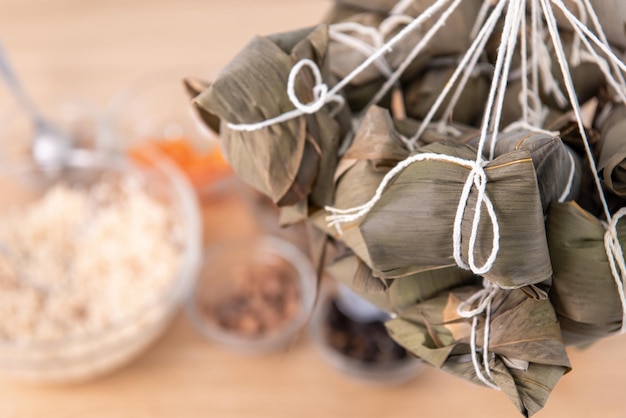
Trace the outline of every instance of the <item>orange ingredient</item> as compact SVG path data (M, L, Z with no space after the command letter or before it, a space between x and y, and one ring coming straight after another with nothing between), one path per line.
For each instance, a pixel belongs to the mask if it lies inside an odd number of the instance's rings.
M145 165L149 165L151 160L149 156L155 152L159 152L165 155L181 169L189 179L196 189L201 189L220 179L227 177L233 174L232 170L217 147L206 153L198 152L187 139L181 138L172 140L149 140L134 146L130 148L128 152L130 157L137 163Z

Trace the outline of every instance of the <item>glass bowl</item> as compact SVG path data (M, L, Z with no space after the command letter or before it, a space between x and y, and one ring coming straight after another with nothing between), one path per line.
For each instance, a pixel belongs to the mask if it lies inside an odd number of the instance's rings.
M217 137L205 127L198 117L191 104L191 100L186 91L183 81L185 77L197 72L189 68L171 68L151 72L145 74L129 83L126 87L114 96L107 107L104 118L104 135L108 144L113 147L124 149L148 141L168 141L184 139L190 143L199 150L206 150L217 146ZM115 141L123 137L123 142Z
M315 310L309 324L309 333L310 339L321 357L331 366L347 376L366 383L378 385L396 385L405 383L413 379L421 370L423 366L422 362L408 353L391 339L384 329L383 311L374 312L376 308L364 306L370 303L361 299L354 308L346 309L346 305L354 304L357 296L346 287L330 278L325 278Z
M91 379L116 369L136 357L161 335L192 289L201 261L201 226L197 199L188 182L177 169L159 157L137 164L122 155L88 150L72 150L62 171L22 160L2 161L0 174L0 373L29 381L49 383L67 383Z
M210 340L238 352L252 354L262 354L282 349L290 343L308 320L314 304L316 292L316 274L310 261L296 246L284 240L270 235L262 234L217 243L207 250L202 271L199 276L195 291L187 306L188 316L198 331Z

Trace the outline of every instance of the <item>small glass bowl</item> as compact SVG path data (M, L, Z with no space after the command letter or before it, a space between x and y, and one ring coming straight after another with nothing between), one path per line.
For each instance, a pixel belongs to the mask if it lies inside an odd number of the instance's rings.
M351 304L352 297L337 301L341 296L338 286L343 286L329 278L325 278L315 310L309 324L309 333L310 339L322 358L335 369L348 376L362 382L379 385L397 385L405 383L413 379L421 370L423 366L422 362L407 352L405 357L397 359L381 361L366 361L348 355L333 347L329 340L329 322L333 316L340 315L344 321L349 321L350 324L360 323L359 326L370 326L375 322L381 327L383 322L380 316L374 320L371 311L367 313L367 319L354 320L347 314L341 311L340 304ZM385 347L393 346L395 350L400 348L391 338L386 335ZM347 342L350 337L344 336ZM345 294L347 287L341 293Z
M176 168L167 162L155 156L148 166L138 166L122 155L84 150L72 150L68 156L67 165L60 171L48 172L45 166L37 165L30 161L18 161L4 162L0 167L0 218L36 202L52 188L61 183L77 189L91 191L91 186L102 180L132 177L140 177L146 193L164 203L168 210L175 214L180 254L173 277L157 290L142 294L145 298L141 305L114 320L96 331L85 329L79 333L51 340L26 342L0 337L0 373L23 380L41 383L71 383L89 380L110 372L130 362L154 342L166 329L174 315L189 296L201 262L201 231L199 210L196 196L189 183ZM19 267L14 267L18 280L24 280ZM4 241L5 251L11 251L10 243ZM27 276L26 281L39 278ZM146 287L137 291L147 292Z
M208 249L204 261L204 266L199 276L194 293L187 306L187 314L195 328L207 338L232 350L249 354L262 354L279 350L289 344L308 320L314 304L316 291L316 274L310 261L300 250L290 243L274 236L261 234L218 243Z

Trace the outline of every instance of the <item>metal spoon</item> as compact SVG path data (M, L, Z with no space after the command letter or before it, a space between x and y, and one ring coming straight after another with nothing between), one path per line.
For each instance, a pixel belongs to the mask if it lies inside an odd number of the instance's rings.
M63 167L72 143L71 139L49 120L45 118L23 88L12 69L1 45L0 46L0 74L19 105L30 117L34 129L31 152L33 158L37 164L48 171L57 171Z

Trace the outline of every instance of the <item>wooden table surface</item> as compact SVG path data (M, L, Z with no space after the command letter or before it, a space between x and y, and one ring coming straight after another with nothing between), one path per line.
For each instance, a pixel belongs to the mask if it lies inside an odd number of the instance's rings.
M153 418L194 417L357 417L361 418L396 417L518 417L517 412L502 394L469 384L429 368L411 383L398 387L377 386L353 380L332 369L316 352L305 336L287 352L261 357L249 357L238 355L208 342L196 333L183 315L179 315L172 327L146 354L121 371L91 383L65 387L43 387L24 385L0 378L0 418L21 418L92 417L96 418L147 417ZM114 94L141 75L160 68L195 69L197 75L214 75L254 34L265 34L314 24L323 16L330 3L322 0L166 0L162 1L132 0L0 0L0 38L29 91L44 105L75 94L104 107ZM585 351L569 350L574 370L562 379L545 408L537 417L626 417L626 336L605 339ZM11 101L6 89L0 88L0 108L10 105Z

